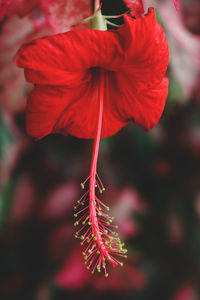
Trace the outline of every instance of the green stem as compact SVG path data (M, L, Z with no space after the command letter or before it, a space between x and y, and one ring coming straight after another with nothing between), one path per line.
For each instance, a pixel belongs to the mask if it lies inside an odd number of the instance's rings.
M102 15L100 7L100 2L99 0L95 0L94 3L94 14L92 18L91 19L90 24L90 28L93 29L98 30L105 31L107 30L107 26L105 17Z

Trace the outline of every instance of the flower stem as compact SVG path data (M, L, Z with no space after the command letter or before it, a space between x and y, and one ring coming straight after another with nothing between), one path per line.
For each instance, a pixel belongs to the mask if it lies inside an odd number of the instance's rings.
M104 31L107 30L107 26L105 17L104 17L101 12L101 7L100 2L99 0L95 0L94 3L94 14L90 21L90 27L91 29L100 30Z

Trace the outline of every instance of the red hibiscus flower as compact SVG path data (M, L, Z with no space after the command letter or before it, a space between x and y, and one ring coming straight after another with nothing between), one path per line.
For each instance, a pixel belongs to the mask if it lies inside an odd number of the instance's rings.
M36 85L28 98L26 123L28 134L39 139L50 133L57 133L70 134L82 138L94 138L96 130L96 121L98 117L98 103L97 99L99 84L100 69L104 71L103 114L101 137L106 137L114 134L131 120L140 125L146 130L151 129L158 121L162 113L167 95L168 81L164 76L168 62L168 45L162 27L157 23L154 9L149 9L148 14L143 18L135 20L125 15L125 24L117 30L102 31L96 30L79 30L38 39L21 47L15 58L17 65L25 69L26 80Z
M36 40L21 47L15 57L17 65L24 68L26 79L35 85L28 99L27 112L27 130L30 135L39 139L50 133L57 133L70 134L82 138L95 138L90 175L81 185L83 189L89 183L89 188L80 199L75 207L75 226L82 224L82 228L76 232L75 237L81 239L81 245L87 245L83 254L85 263L93 275L96 268L99 272L103 269L107 278L106 261L108 261L113 265L124 265L118 259L125 257L127 252L114 229L119 227L112 224L113 218L108 215L109 208L96 196L96 186L101 194L105 189L96 171L100 139L114 134L131 120L140 125L146 130L151 129L158 121L163 110L167 94L168 80L164 77L168 62L168 47L165 35L160 25L157 23L154 10L150 9L146 17L135 20L128 16L124 16L125 24L116 31L86 30L78 30ZM99 8L100 3L96 0L94 20L97 17L102 18Z

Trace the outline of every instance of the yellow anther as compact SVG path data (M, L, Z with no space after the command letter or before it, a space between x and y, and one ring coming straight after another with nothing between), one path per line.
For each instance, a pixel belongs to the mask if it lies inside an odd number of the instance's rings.
M93 240L96 241L97 239L97 237L94 237Z
M119 263L122 268L123 266L123 262L121 262Z
M101 207L99 207L99 210L102 211Z
M100 232L99 231L99 235L102 235L104 233Z
M98 216L101 216L103 214L100 212L98 212Z
M81 247L84 243L85 242L80 242Z
M79 222L77 220L74 224L74 226L80 225L79 224Z
M108 211L111 209L107 206L106 209Z
M74 214L74 217L77 217L77 214Z
M115 225L115 228L118 229L120 227L117 225Z
M106 261L105 257L103 257L103 261ZM104 266L105 268L105 263Z
M107 278L108 277L108 273L105 273L105 277Z
M107 258L107 260L110 260L111 259L109 255Z
M84 258L84 260L87 260L87 255L85 255Z
M81 239L82 240L84 240L84 236L82 234Z
M98 202L94 201L94 205L98 204L96 203Z
M90 272L92 273L90 274L94 274L94 270Z
M105 191L105 188L103 187L102 191Z
M89 221L88 224L90 226L93 224Z
M105 245L108 245L108 241L107 242L106 240Z
M87 240L86 240L88 244L90 241L90 239L88 237Z
M85 268L88 270L91 268L88 266Z
M99 255L100 253L99 249L96 253Z
M110 225L110 223L108 222L105 223L108 225Z
M77 203L80 204L80 200L78 200Z
M82 224L85 225L85 221L83 221Z
M75 209L78 207L74 206L74 210Z
M81 204L83 207L85 203L83 202Z
M99 190L100 194L102 194L104 192L101 190Z
M84 185L85 184L81 183L81 188L84 189Z
M90 250L89 248L88 253L91 254L92 252L91 248Z

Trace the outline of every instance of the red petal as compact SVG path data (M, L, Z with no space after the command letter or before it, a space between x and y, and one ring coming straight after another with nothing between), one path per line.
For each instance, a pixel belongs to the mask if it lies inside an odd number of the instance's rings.
M168 47L165 35L161 27L156 21L154 10L152 8L145 17L135 20L129 17L125 17L125 25L116 31L80 30L36 40L29 44L22 46L16 56L17 65L25 68L25 73L27 80L38 85L33 90L28 100L27 121L27 127L28 133L36 138L40 138L52 132L58 132L84 138L94 138L95 131L98 109L98 102L97 104L99 79L98 73L100 68L105 69L105 83L104 106L102 137L113 135L122 127L132 120L147 130L153 127L158 121L162 112L167 94L167 80L163 79L168 61Z

